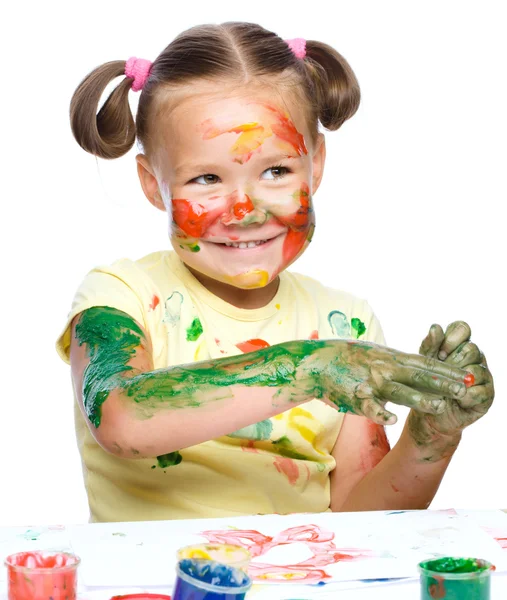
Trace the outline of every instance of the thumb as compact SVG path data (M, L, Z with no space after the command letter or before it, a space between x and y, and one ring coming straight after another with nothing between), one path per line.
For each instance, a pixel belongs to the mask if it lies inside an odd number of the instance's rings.
M426 336L421 344L419 351L420 354L431 358L437 358L441 346L445 338L444 332L441 326L437 324L433 324L430 329L428 335Z

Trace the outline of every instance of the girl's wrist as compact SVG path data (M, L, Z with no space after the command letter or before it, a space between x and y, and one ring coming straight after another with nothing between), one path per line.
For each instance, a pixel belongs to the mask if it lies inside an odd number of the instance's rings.
M405 443L410 445L415 452L418 462L435 462L445 459L451 459L461 440L462 432L458 431L444 434L433 427L431 421L432 415L425 414L412 409L410 412L400 439Z

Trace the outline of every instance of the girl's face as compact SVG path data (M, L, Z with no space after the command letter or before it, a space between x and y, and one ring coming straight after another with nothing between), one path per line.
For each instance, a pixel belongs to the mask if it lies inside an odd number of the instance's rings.
M138 168L145 193L154 204L170 214L170 237L175 251L190 268L217 281L243 289L261 288L269 284L305 250L313 234L314 218L311 195L320 181L324 159L324 145L320 137L318 147L314 147L302 111L294 107L291 112L265 95L235 95L224 97L199 95L185 100L163 118L165 127L158 133L162 142L150 175L144 165ZM144 157L138 157L138 163L143 164Z

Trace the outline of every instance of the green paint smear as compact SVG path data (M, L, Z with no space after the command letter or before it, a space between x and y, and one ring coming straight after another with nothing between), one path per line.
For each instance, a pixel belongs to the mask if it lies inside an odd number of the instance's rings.
M136 349L144 338L143 332L134 320L128 315L116 309L108 307L94 307L83 312L76 328L76 338L80 346L86 343L89 362L83 374L83 403L86 414L91 423L97 428L101 421L101 407L108 397L111 390L123 386L125 374L132 371L132 367L127 364L135 354Z
M455 574L468 573L478 573L483 572L489 569L490 565L483 560L472 558L461 558L446 557L420 563L420 567L425 570L440 573L451 573Z
M248 359L243 355L232 356L195 364L178 366L141 373L127 364L132 358L144 339L142 330L129 315L110 307L95 307L83 312L76 328L76 338L80 345L86 344L89 363L84 372L83 385L83 401L86 414L93 425L99 428L101 420L101 408L112 390L117 390L134 401L143 413L144 418L149 418L162 408L172 409L199 407L210 402L231 396L228 388L237 385L282 388L289 400L300 401L309 397L320 399L326 394L341 412L356 412L357 399L347 397L345 393L327 392L343 383L352 389L360 381L356 379L352 368L338 350L323 369L306 361L319 349L330 344L324 340L309 340L295 341L269 347L248 354ZM278 440L280 454L289 458L308 459L292 449L290 441ZM254 435L266 440L272 423L268 419L255 425ZM196 317L187 333L187 339L196 340L203 332L201 322ZM171 453L171 461L179 460L177 454Z
M273 424L269 418L258 423L245 427L230 434L226 437L246 439L256 441L262 441L269 440L273 428Z
M164 468L177 465L181 463L183 459L182 455L177 451L163 455L157 456L157 462L159 467Z
M277 440L273 441L273 445L276 445L276 451L282 456L288 458L299 460L309 460L309 457L302 454L292 449L293 444L287 436L283 436Z
M366 327L362 321L360 319L356 318L352 318L351 321L351 327L354 333L354 338L359 339L366 331Z
M203 332L203 328L200 320L197 316L192 322L189 328L187 328L187 333L186 337L187 341L196 341L200 336Z

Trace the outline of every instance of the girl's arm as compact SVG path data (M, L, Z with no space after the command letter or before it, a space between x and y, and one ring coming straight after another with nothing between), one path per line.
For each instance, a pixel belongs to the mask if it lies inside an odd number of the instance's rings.
M333 453L337 462L336 468L331 474L331 510L336 511L397 510L427 509L436 493L454 452L460 440L460 437L442 439L435 447L435 451L428 454L428 449L415 444L409 430L410 425L408 420L397 444L390 450L383 428L367 419L353 415L346 415L337 441Z
M465 395L464 371L417 355L410 355L370 343L335 340L291 341L247 354L153 370L151 342L143 328L129 315L116 309L102 306L85 310L72 322L71 365L77 400L97 442L107 451L125 458L138 458L159 456L234 432L247 426L255 427L259 439L269 439L269 418L313 398L318 398L340 410L366 416L378 422L394 422L395 416L384 409L384 401L389 400L432 413L440 411L441 398L417 390L428 390L454 397Z

